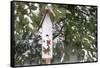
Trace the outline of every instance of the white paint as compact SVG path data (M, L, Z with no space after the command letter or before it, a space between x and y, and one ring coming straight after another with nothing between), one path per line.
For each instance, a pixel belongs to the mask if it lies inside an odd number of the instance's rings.
M43 46L46 50L48 47L46 43L42 43L42 48Z
M45 36L48 35L50 40L51 40L50 51L50 55L48 55L43 52L43 47L42 50L42 58L52 58L52 23L50 18L49 13L47 13L44 19L42 26L42 41L45 41L43 40L47 41L49 39ZM42 46L44 46L44 42L42 42ZM47 44L45 44L46 49L47 48Z

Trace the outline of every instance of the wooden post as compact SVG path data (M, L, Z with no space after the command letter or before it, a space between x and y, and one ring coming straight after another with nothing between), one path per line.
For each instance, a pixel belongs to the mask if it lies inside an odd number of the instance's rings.
M42 59L42 64L51 64L51 59L47 58L46 59Z
M53 56L52 53L53 52L52 45L52 23L49 15L49 11L48 11L45 16L44 21L43 19L42 30L42 64L51 64L51 60Z

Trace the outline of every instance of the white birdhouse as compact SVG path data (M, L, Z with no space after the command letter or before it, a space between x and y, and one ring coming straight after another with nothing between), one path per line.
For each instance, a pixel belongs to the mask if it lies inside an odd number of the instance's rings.
M52 22L50 18L49 11L47 11L43 20L42 29L42 59L52 59L53 55L52 54L53 51L52 46L53 46L52 43L53 45L52 40Z

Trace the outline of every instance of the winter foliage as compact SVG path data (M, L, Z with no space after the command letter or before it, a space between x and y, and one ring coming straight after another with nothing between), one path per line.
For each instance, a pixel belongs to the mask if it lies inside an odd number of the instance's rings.
M53 57L51 65L52 64L59 63L63 63L80 62L90 62L97 61L97 7L95 6L72 5L50 4L49 3L50 7L50 17L52 21L53 39ZM16 66L21 65L36 65L41 64L41 49L42 41L41 43L42 37L41 38L42 32L42 25L43 23L41 21L46 11L45 12L46 6L49 4L43 3L39 3L21 2L13 2L15 8L14 11L14 15L15 17L14 22L15 20L14 27L15 45L12 46L15 46L15 56L14 54L15 64Z

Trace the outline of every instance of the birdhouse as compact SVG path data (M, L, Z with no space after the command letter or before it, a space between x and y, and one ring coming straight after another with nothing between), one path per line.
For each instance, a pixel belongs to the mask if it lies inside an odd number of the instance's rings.
M53 50L52 45L53 47L52 38L52 22L50 18L50 15L48 10L47 9L44 17L44 18L42 22L43 22L42 25L42 59L52 59L53 55L51 54L53 54Z

